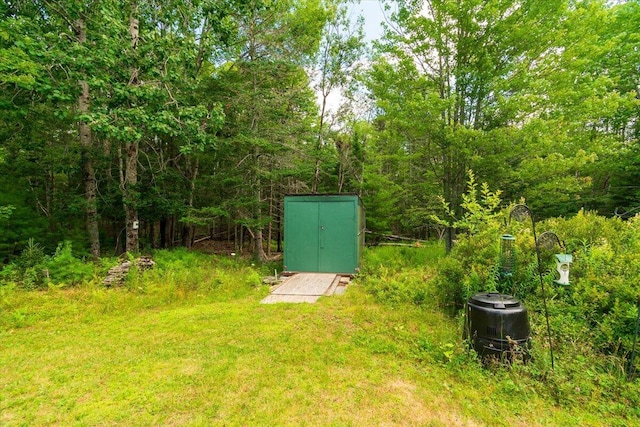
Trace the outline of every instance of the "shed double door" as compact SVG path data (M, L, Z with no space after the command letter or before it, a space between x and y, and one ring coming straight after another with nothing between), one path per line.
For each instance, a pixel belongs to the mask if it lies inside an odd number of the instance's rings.
M352 273L357 265L357 254L356 250L357 238L357 204L351 200L332 201L292 203L287 206L288 226L285 232L285 250L288 261L288 269L298 271L340 273Z

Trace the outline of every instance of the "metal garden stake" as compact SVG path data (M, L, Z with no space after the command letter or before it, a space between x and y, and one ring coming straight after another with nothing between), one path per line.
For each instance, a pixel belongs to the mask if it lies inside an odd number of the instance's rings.
M547 239L551 238L552 233L559 244L559 240L555 234L550 232L546 232L541 235L541 239L538 239L536 232L534 216L530 208L526 205L522 204L518 204L510 211L510 217L513 217L517 221L524 221L528 215L529 216L532 224L532 231L535 244L538 269L538 274L542 293L549 347L552 371L554 368L554 358L550 324L546 298L546 293L544 285L543 274L541 262L540 247L540 243L547 245Z
M634 335L633 346L630 360L628 366L627 375L627 379L630 380L632 379L635 373L635 369L634 365L635 361L636 347L639 329L640 327L640 298L637 303L637 308L638 314L636 320L635 331Z

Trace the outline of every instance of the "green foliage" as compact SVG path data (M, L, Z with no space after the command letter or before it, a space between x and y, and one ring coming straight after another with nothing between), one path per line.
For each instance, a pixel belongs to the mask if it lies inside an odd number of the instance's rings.
M553 397L567 403L586 402L597 386L592 380L607 381L621 393L624 388L625 360L632 348L640 289L637 279L640 275L638 255L640 251L640 219L636 217L626 221L616 218L609 219L582 211L570 218L557 218L538 223L538 234L543 230L553 230L566 244L566 251L573 254L574 260L571 270L571 285L565 288L552 283L556 275L554 254L561 251L560 247L549 249L541 248L541 259L549 309L554 349L558 358L565 361L579 358L584 364L582 368L588 372L598 371L587 379L571 366L560 369L549 385ZM508 220L511 207L499 212L499 193L478 198L476 185L471 177L468 193L463 196L465 210L460 219L456 219L450 209L451 222L439 220L443 224L460 226L465 232L460 234L453 250L439 265L431 289L439 306L460 309L470 296L481 291L497 291L512 294L526 303L531 315L534 340L543 342L546 332L536 258L530 218L522 222ZM517 257L515 270L512 276L503 279L498 273L499 265L500 237L505 231L515 236ZM528 372L538 375L548 369L549 360L542 349L538 348L540 365L527 368ZM567 388L568 384L582 383L573 389ZM485 186L482 193L490 194Z
M640 284L637 280L640 275L640 217L635 217L627 221L616 218L607 219L594 213L582 212L571 218L560 218L547 221L546 225L558 231L559 235L566 239L568 251L573 253L574 259L570 274L571 286L564 291L556 290L559 299L554 302L556 311L566 311L587 328L595 348L606 353L612 353L624 356L631 350L640 294Z
M399 223L399 218L403 214L400 210L400 201L405 192L400 185L389 179L378 170L372 170L369 168L365 168L365 182L363 190L363 198L367 211L367 228L372 231L377 232L386 232L397 231L393 224Z
M73 254L71 241L66 241L59 244L54 254L49 258L45 264L47 271L49 282L55 285L67 285L72 286L84 283L92 279L96 272L96 267L87 261L77 257Z
M213 224L216 219L223 217L228 217L229 213L222 209L217 207L209 206L210 207L196 208L192 208L188 209L186 215L181 218L181 222L192 225L196 225L207 226Z
M46 258L44 251L40 245L35 242L33 238L30 238L27 243L27 245L17 259L16 264L19 268L23 270L40 266L43 264Z
M154 268L142 273L130 273L125 286L132 292L149 296L156 303L170 303L187 300L197 297L220 301L242 297L261 289L262 283L262 275L250 261L228 256L212 256L181 248L174 250L163 250L153 252L153 258L156 264Z
M10 205L8 206L0 206L0 218L5 219L10 217L16 207Z
M432 296L431 289L431 280L434 273L433 265L441 259L444 253L444 249L441 244L434 243L412 247L387 247L383 246L365 249L363 259L363 266L361 282L366 289L380 302L396 305L408 303L418 305L428 305Z
M27 187L21 179L17 182L10 178L9 170L21 169L26 166L27 161L23 156L12 156L7 164L0 163L0 197L4 203L8 203L12 207L4 206L0 215L0 257L6 261L12 256L18 255L22 248L26 247L31 236L46 236L47 221L34 210L29 199ZM46 241L40 242L51 251L55 246L55 242Z
M570 276L571 285L565 288L552 282L557 277L554 254L561 252L561 247L541 249L541 260L553 335L554 349L564 358L576 357L584 352L612 356L611 362L621 366L632 349L640 292L640 285L637 280L640 275L638 254L640 250L640 221L638 217L625 221L618 218L607 218L583 211L572 217L550 219L536 225L539 232L552 229L566 244L566 251L574 256ZM505 219L508 209L501 214L487 216L480 222L471 221L473 233L461 235L451 254L441 262L434 282L441 307L451 303L458 309L475 293L483 291L498 291L514 295L526 303L533 318L534 336L546 335L542 313L542 296L538 274L538 269L529 218L520 223L512 219L507 228ZM515 272L507 279L498 276L500 235L506 230L515 236L517 257ZM468 205L479 211L478 217L486 213L473 203Z
M30 238L21 253L12 264L2 270L1 274L5 281L19 282L25 289L33 289L42 286L45 282L47 257L42 247L31 238Z
M479 250L491 238L478 239L485 231L485 226L479 222L476 235L463 234L457 243L466 247L464 255L455 251L444 257L443 247L434 245L435 251L420 252L417 248L379 246L367 249L362 277L356 281L379 302L392 307L395 313L409 313L417 304L422 316L431 318L429 331L418 331L404 323L392 322L386 329L373 325L355 334L356 343L376 355L393 355L398 358L408 358L431 368L438 366L465 379L467 386L493 395L492 400L504 398L513 404L515 395L527 399L544 397L560 408L581 408L588 413L614 417L638 417L636 406L640 401L637 382L629 382L625 376L625 360L598 346L594 340L600 333L601 325L593 325L585 321L592 309L577 305L570 288L553 288L553 273L545 272L546 287L553 291L549 301L556 363L554 372L550 370L549 352L546 346L546 329L538 285L534 251L530 247L533 242L529 225L517 222L508 225L517 238L519 255L516 273L510 286L529 290L520 294L529 310L533 338L530 362L525 364L517 360L508 364L497 362L482 365L474 352L465 351L460 341L463 313L456 313L450 303L455 300L465 301L468 294L489 288L483 277L491 273L481 272L493 258L482 256L468 259L472 249ZM574 414L563 421L554 418L553 425L600 424L599 416L578 421L580 415ZM614 230L624 223L584 213L593 223ZM449 314L448 326L437 322L433 313L444 316L443 310ZM576 228L588 233L592 227L581 227L582 218L575 220ZM500 280L488 278L500 290ZM623 426L624 422L619 419L609 424ZM520 287L520 279L531 282ZM551 262L550 254L543 254L544 258ZM592 237L598 239L598 231ZM443 283L448 278L452 283Z
M96 267L82 259L75 256L72 251L72 243L68 241L60 243L54 254L48 257L41 245L37 243L31 238L18 257L0 272L0 280L5 283L16 283L26 289L33 289L40 288L50 285L64 286L69 285L76 285L84 283L91 279L96 273Z
M539 4L517 1L465 1L443 1L430 3L428 9L422 1L389 2L389 25L376 47L376 54L366 82L376 106L376 137L382 141L369 158L384 156L387 168L376 171L400 185L406 196L401 201L401 215L412 215L409 225L429 225L421 211L434 211L434 194L444 198L456 215L460 217L465 170L471 168L493 188L503 188L507 201L525 197L539 218L574 214L584 206L610 214L617 206L629 209L638 206L637 173L638 106L636 68L638 62L636 21L640 9L635 1L613 5L606 2L554 0ZM415 227L403 227L405 232L414 233Z
M489 189L488 184L483 182L481 186L480 194L478 194L478 185L473 171L468 169L467 191L461 196L462 202L460 206L462 209L462 218L457 218L455 213L450 204L443 198L439 198L444 207L444 211L447 217L453 219L453 222L447 219L441 219L435 216L431 218L436 222L447 227L451 227L464 232L471 236L477 234L482 230L486 229L488 225L494 224L501 214L497 211L501 203L500 190L493 192Z
M637 206L639 107L637 92L638 3L552 0L542 3L507 0L434 1L427 9L424 1L388 1L388 23L370 61L365 62L361 19L350 20L348 2L307 0L226 2L171 0L164 9L147 0L133 3L59 1L53 2L15 1L1 5L0 15L0 227L0 254L6 263L21 250L29 236L38 236L46 251L53 251L59 241L71 240L76 251L83 250L88 240L83 222L95 200L100 216L101 243L111 249L120 241L124 206L134 206L139 214L141 238L152 247L190 241L195 228L243 225L255 236L278 221L278 203L283 194L313 191L356 191L366 203L370 230L425 237L435 228L431 217L442 212L441 196L456 219L462 221L467 169L472 168L480 181L503 190L507 201L525 196L539 217L573 214L584 206L610 214L617 206L629 210ZM322 111L316 101L339 91L347 101L339 111ZM128 154L139 175L121 189ZM139 21L140 39L134 49L128 27L131 14ZM166 227L158 234L158 221L186 224L169 239ZM88 112L79 107L80 80L89 86ZM86 185L93 168L100 197L93 199ZM79 142L78 122L91 127L90 141ZM15 207L9 219L4 204Z
M497 267L499 259L499 243L500 229L504 222L504 212L498 209L501 203L500 191L492 192L487 184L483 183L479 192L474 172L468 171L467 192L462 195L462 206L463 211L461 217L457 218L454 211L443 201L449 219L432 218L439 223L459 229L461 233L449 257L442 264L436 280L436 287L439 291L438 299L441 305L453 307L457 309L461 308L469 297L480 291L496 291Z
M91 424L109 422L119 424L133 417L146 424L191 423L204 426L221 416L229 424L243 424L249 419L259 425L304 424L313 411L314 420L323 424L430 423L441 425L460 419L469 424L496 424L496 412L501 414L499 425L602 425L603 418L611 426L636 425L640 416L640 383L624 379L620 358L604 355L579 337L590 330L579 328L572 314L553 313L553 327L562 341L555 371L549 371L548 351L534 339L533 359L529 364L493 365L485 367L460 342L461 317L453 318L438 310L432 273L453 257L444 258L444 247L436 243L418 247L376 247L365 250L364 272L353 281L345 295L321 299L317 304L258 304L269 290L258 279L267 266L251 265L252 261L228 256L212 256L184 250L154 252L155 269L130 276L127 287L106 289L93 281L69 290L52 286L45 291L26 291L11 283L0 286L0 326L4 346L13 350L0 352L0 387L9 405L4 409L9 426L27 420L32 424L45 424L52 419L71 425L79 419ZM539 310L531 310L534 337L541 336L544 322ZM340 401L346 394L356 396L338 405L317 406L318 400ZM417 307L412 297L419 287L426 297ZM44 383L20 380L25 378L48 378ZM71 250L63 244L60 253ZM51 401L73 403L51 405ZM376 294L377 285L386 290ZM139 403L132 410L132 398Z

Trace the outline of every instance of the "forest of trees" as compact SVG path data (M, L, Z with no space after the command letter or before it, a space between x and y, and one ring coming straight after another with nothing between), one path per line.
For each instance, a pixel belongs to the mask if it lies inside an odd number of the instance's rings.
M8 0L0 5L0 253L5 262L20 252L31 238L50 250L66 239L88 258L191 244L204 236L244 243L261 260L280 245L283 194L297 193L358 193L367 209L367 226L370 231L424 238L439 235L432 215L443 215L445 202L455 214L459 209L469 170L508 200L524 200L539 217L566 216L585 208L606 215L633 212L640 204L640 2L592 0L411 0L382 2L386 17L382 39L366 44L361 20L349 13L350 3L342 0ZM341 106L330 105L329 99L341 99Z

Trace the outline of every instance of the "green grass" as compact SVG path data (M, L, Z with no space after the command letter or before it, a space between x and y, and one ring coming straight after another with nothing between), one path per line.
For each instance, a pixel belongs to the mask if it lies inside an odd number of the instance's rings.
M333 425L340 426L399 425L434 426L467 425L507 426L518 425L639 425L637 414L616 407L601 391L593 390L590 399L558 399L548 387L549 378L536 380L534 368L484 369L460 347L458 320L416 303L383 303L374 292L374 276L403 282L390 270L368 269L369 276L358 278L345 295L322 298L316 305L258 304L269 290L255 279L263 273L246 262L186 253L158 253L158 268L120 289L104 289L96 285L28 292L0 286L0 425L168 425L191 426L228 425ZM398 266L399 275L416 270L427 282L436 263ZM398 256L385 247L368 251L367 262ZM421 253L409 256L435 260Z

